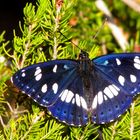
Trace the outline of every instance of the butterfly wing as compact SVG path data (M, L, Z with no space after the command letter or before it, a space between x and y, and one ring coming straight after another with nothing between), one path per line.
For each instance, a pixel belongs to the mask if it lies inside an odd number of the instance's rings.
M139 72L140 68L140 54L119 54L115 55L109 55L100 57L93 60L93 71L90 72L90 77L89 75L86 77L79 74L79 65L80 61L64 60L55 60L47 62L32 65L28 67L22 69L17 72L12 78L14 85L31 97L37 102L41 105L46 107L51 112L53 116L59 120L67 123L71 125L85 125L89 119L96 123L104 123L109 122L115 119L124 112L130 105L134 96L140 91L140 87L139 80L140 76ZM90 85L87 91L84 82L89 82ZM83 81L84 77L86 80Z
M92 61L95 65L94 72L95 73L91 74L96 76L96 81L94 81L95 91L96 94L93 100L92 107L92 118L93 122L98 123L104 123L112 121L118 117L126 111L129 107L133 99L133 96L140 92L140 80L139 82L140 76L140 54L134 53L130 54L118 54L108 55L97 58Z
M93 59L93 64L94 62L99 71L103 71L101 72L109 78L107 79L112 79L112 81L111 82L116 84L120 89L124 90L130 95L136 95L139 91L140 93L140 80L139 82L140 76L140 54L138 53L125 53L121 54L116 54L108 55L97 58L94 61Z
M83 87L83 84L81 79L78 75L77 77L77 72L70 76L73 76L73 79L65 89L61 92L60 97L53 105L48 107L48 108L51 112L53 116L57 116L58 117L60 121L66 122L66 123L71 125L78 126L85 125L88 121L87 103L86 102L83 95L84 95L82 87Z
M91 105L92 111L92 120L94 123L101 124L107 123L112 121L119 117L122 114L129 108L131 103L132 103L133 96L128 94L126 91L122 90L117 86L105 77L101 74L103 73L98 72L99 75L96 77L97 79L94 83L94 84L96 87L96 89L94 90L96 94L94 98L93 97L92 107Z
M81 88L83 86L81 78L77 75L78 64L76 61L66 60L54 60L48 62L40 63L29 66L20 70L16 73L13 76L11 80L15 86L32 98L35 101L41 105L47 107L47 108L55 118L58 118L58 120L65 122L71 125L84 125L86 124L88 119L87 114L87 110L85 101L83 97L83 92Z

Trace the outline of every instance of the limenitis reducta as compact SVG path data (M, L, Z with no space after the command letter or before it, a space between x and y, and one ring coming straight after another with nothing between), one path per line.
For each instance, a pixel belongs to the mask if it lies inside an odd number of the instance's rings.
M132 53L114 54L102 56L91 60L88 58L88 54L82 51L79 56L79 60L70 60L66 59L62 60L52 60L52 61L35 64L24 68L15 73L11 79L14 85L22 91L29 96L36 102L42 106L47 107L47 108L55 118L70 125L78 126L87 124L89 120L90 121L99 124L107 123L112 121L118 117L128 109L134 97L140 90L140 53Z

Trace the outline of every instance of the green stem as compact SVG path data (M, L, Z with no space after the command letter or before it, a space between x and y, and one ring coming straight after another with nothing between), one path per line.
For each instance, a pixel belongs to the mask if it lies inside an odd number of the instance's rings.
M59 27L59 16L60 10L56 10L56 16L55 21L54 34L54 40L53 53L53 59L57 59L57 49L58 45L57 38L57 34L56 33Z
M131 108L131 113L130 116L131 114L130 120L131 118L130 123L130 139L132 139L134 128L134 112L135 102L133 102Z
M30 25L29 28L29 33L27 37L27 41L28 40L26 44L25 42L25 50L22 56L22 60L20 64L20 68L23 68L25 60L26 60L26 55L28 54L29 48L31 44L30 45L31 39L32 25Z

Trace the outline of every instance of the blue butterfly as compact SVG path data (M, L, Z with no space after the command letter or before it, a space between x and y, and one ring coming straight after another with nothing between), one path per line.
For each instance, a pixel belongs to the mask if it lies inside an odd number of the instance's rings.
M60 60L52 60L52 61L35 64L24 68L16 72L11 79L14 85L22 91L29 96L36 102L42 106L46 107L51 113L55 118L70 125L78 126L85 125L90 121L97 124L102 124L110 122L116 119L128 109L133 100L134 96L140 92L140 53L134 53L112 54L103 56L90 60L87 53L82 51L80 55L78 60L72 60L68 59Z

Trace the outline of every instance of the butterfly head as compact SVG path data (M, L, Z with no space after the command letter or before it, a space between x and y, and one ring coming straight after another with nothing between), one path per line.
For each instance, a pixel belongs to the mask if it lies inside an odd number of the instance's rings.
M89 60L89 54L87 52L83 51L81 51L81 53L79 55L79 60Z

